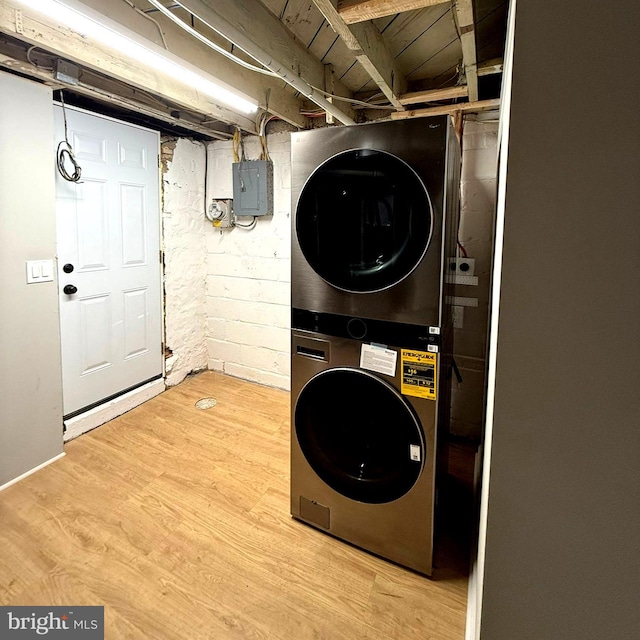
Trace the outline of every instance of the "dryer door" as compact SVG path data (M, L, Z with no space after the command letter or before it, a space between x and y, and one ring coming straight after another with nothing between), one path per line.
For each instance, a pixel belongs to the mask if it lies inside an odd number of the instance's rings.
M300 393L295 408L295 430L300 447L308 463L319 477L334 490L351 499L367 503L386 503L400 498L412 488L420 474L425 456L425 443L419 422L410 405L393 387L374 375L361 370L348 368L336 368L323 371L309 380Z
M430 241L433 223L432 206L425 186L414 170L404 161L389 153L370 149L356 149L337 154L318 167L307 181L299 197L296 214L296 231L300 247L308 263L320 277L336 288L355 293L375 292L389 288L407 277L422 260Z

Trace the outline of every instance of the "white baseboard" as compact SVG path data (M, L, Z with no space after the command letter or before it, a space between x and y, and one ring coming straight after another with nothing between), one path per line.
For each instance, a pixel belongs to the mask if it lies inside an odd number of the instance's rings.
M64 451L56 456L50 459L28 471L13 479L0 486L0 492L43 468L65 456Z
M165 383L163 379L158 379L122 395L68 420L64 421L65 426L64 441L66 442L79 436L123 414L150 399L165 390Z

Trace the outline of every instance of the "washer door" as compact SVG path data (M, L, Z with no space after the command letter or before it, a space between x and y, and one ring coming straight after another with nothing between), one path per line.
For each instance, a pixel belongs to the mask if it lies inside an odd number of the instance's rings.
M370 373L350 368L336 368L323 371L309 380L300 393L295 408L295 430L300 447L307 461L318 476L335 491L354 500L367 503L386 503L402 497L411 489L419 477L425 455L425 445L419 422L410 405L393 387Z
M308 179L299 197L296 215L296 232L301 250L309 264L319 276L336 288L355 293L376 292L390 287L407 277L421 261L428 247L432 230L432 208L426 188L416 173L407 163L388 153L369 149L357 149L340 153L323 163Z

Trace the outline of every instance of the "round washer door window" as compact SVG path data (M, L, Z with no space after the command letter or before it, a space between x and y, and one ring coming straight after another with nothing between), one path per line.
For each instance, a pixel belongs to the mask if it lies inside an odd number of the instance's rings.
M402 497L413 487L421 472L425 446L420 425L411 407L395 389L375 376L359 370L346 368L324 370L309 380L299 395L295 410L295 430L302 452L315 473L335 491L354 500L367 503L386 503Z
M400 282L414 270L426 252L432 232L432 208L426 188L416 173L407 163L386 152L368 149L357 149L340 153L320 165L308 179L299 197L296 215L296 232L301 250L310 266L327 282L337 288L354 293L365 293L383 290Z

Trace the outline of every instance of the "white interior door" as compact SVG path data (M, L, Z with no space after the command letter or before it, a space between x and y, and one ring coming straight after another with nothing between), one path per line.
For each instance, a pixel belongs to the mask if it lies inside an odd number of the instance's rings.
M81 183L68 182L56 171L56 203L64 413L66 419L162 375L162 352L159 186L158 156L160 135L152 131L67 107L66 114L69 140L82 171ZM56 143L64 138L63 108L55 106Z

